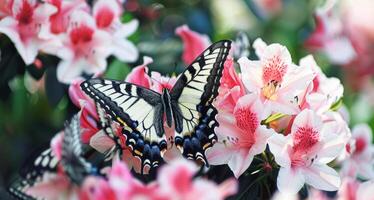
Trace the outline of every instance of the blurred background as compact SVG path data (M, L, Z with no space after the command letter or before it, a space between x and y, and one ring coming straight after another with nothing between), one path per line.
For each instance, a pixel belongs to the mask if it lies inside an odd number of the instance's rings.
M137 46L141 55L136 63L128 64L123 63L113 57L109 58L109 65L106 72L105 77L123 80L132 68L142 63L142 57L146 55L153 58L154 62L148 66L151 71L158 71L164 74L180 73L184 66L181 58L183 47L182 41L175 33L175 29L182 25L187 24L191 30L208 35L211 40L228 39L235 40L239 32L245 33L251 43L259 36L267 43L279 43L286 46L290 52L295 63L303 56L313 53L317 62L328 76L336 76L343 82L345 89L343 112L350 112L350 123L368 122L374 129L374 114L373 110L374 98L374 88L372 80L374 69L372 54L374 47L374 14L371 14L374 7L370 0L359 0L352 4L350 0L344 3L320 0L206 0L186 0L182 1L162 0L158 1L144 0L127 0L124 4L126 10L121 20L125 22L135 18L141 23L138 29L130 38ZM50 139L63 127L63 123L78 110L69 99L67 94L68 86L58 82L56 78L56 67L59 59L46 55L39 55L38 59L42 62L41 68L37 63L26 67L12 43L5 35L0 34L1 59L0 66L0 187L6 185L28 157L35 151L49 145ZM363 15L357 18L358 13Z

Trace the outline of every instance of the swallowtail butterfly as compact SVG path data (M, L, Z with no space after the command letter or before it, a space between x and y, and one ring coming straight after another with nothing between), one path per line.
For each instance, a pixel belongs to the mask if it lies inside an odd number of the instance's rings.
M96 171L88 161L86 161L82 155L82 146L80 142L80 122L78 117L76 114L70 122L65 125L62 144L61 159L59 159L54 154L51 148L46 149L30 163L23 168L20 173L20 176L14 181L9 189L10 193L16 198L26 200L33 199L37 199L27 194L27 189L42 181L47 173L54 174L58 173L59 166L63 169L65 173L73 183L80 185L86 176Z
M97 102L113 120L119 123L123 128L123 134L126 138L126 144L130 149L135 157L139 158L142 164L142 171L145 166L153 168L159 165L162 161L162 157L167 148L167 144L164 127L164 121L170 128L174 124L175 132L173 142L185 157L208 164L205 155L205 151L212 146L217 139L214 129L218 124L215 118L217 111L212 104L218 94L223 67L231 46L231 41L223 40L213 44L198 56L186 69L179 77L172 89L169 90L164 88L162 94L158 93L154 91L131 83L96 78L87 80L81 84L82 90Z

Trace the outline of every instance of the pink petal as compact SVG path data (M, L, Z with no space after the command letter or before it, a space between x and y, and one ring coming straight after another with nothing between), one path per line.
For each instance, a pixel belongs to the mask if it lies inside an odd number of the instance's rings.
M91 137L90 136L89 144L91 147L102 153L106 153L109 150L115 145L114 141L110 138L109 138L102 130L98 132Z
M99 0L94 4L93 11L93 15L95 19L97 27L100 28L107 28L112 25L112 23L120 17L121 11L121 9L116 1L117 0Z
M313 111L308 109L306 109L297 115L294 121L292 128L291 133L295 133L299 127L309 127L318 132L320 132L322 128L322 121L320 117L316 115L317 114Z
M184 44L184 48L182 57L185 64L189 65L194 59L208 47L211 42L210 41L208 37L208 36L197 33L198 32L191 31L187 25L184 25L179 27L175 30L176 34L182 38Z
M227 164L233 155L237 153L234 149L229 147L224 144L220 143L216 143L213 147L207 150L206 155L208 162L208 163L212 165L216 165Z
M144 57L143 60L143 64L136 67L128 74L126 78L126 82L128 82L136 84L142 86L146 88L150 88L151 84L151 80L148 74L147 75L148 71L147 65L153 62L152 58L148 57Z
M233 195L237 193L238 191L238 181L232 178L226 180L222 183L219 186L220 196L223 198L225 198L231 195Z

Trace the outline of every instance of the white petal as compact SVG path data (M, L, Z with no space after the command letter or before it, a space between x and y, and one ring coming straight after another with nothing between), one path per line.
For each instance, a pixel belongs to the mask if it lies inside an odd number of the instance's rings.
M318 165L319 164L314 164L309 167L310 168L303 169L304 174L306 183L312 186L317 189L328 191L334 191L338 190L341 184L341 182L339 174L332 168L324 164Z
M252 61L245 57L243 57L238 60L239 66L240 64L240 69L242 73L242 77L243 83L246 88L249 92L259 92L259 90L263 87L262 74L263 73L261 63L260 61Z
M113 54L120 60L124 62L133 62L137 60L139 55L138 51L134 44L124 39L116 39L113 44L114 45L113 50L114 50Z
M330 162L340 155L340 154L343 150L345 146L345 143L342 137L340 137L332 132L325 132L327 133L322 133L324 137L323 139L323 143L324 142L322 147L318 153L317 161L321 163L328 163Z
M115 33L114 37L121 38L126 38L131 35L135 32L139 25L139 24L138 20L135 20L135 19L125 24L121 24L121 28L117 31Z
M280 168L277 179L277 184L278 190L282 192L283 193L296 194L303 186L305 182L305 179L301 172L301 170L293 170L290 168L282 168L284 167Z
M322 128L322 120L314 111L309 109L306 109L297 115L294 121L292 128L291 133L295 133L299 127L309 127L313 128L314 131L318 131L320 134L320 132Z
M269 138L268 142L270 151L271 151L274 156L276 162L282 167L284 167L289 168L291 165L290 156L289 158L288 150L289 142L287 137L281 134L275 134Z
M82 64L78 63L80 62L75 62L68 60L61 60L57 67L57 78L60 82L64 83L68 83L68 84L74 81L74 79L78 78L81 74L83 70L82 69Z
M238 178L247 170L250 165L252 161L254 156L250 154L249 150L247 149L241 149L235 153L231 158L228 163L228 165L234 174L235 177Z
M266 148L267 142L270 136L277 134L273 129L269 129L262 125L260 125L257 129L255 135L256 133L256 140L255 144L251 147L251 152L254 156L255 155L262 153Z
M38 51L38 45L34 44L36 43L30 39L27 43L22 41L19 34L16 29L17 23L14 19L10 17L5 17L7 18L3 18L0 22L0 33L7 35L14 44L19 54L27 65L32 64L34 61L37 55Z
M233 148L229 148L225 145L221 143L216 143L213 147L207 150L206 155L207 159L209 164L214 165L216 165L227 164L233 155L234 154L237 152L232 149Z

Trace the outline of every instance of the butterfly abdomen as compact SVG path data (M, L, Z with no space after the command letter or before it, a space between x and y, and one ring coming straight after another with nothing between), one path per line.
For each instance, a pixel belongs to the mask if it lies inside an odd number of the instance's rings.
M173 116L171 104L171 97L168 89L164 88L163 90L162 97L162 102L164 110L164 112L166 115L166 121L168 126L171 127L172 125L173 120Z

